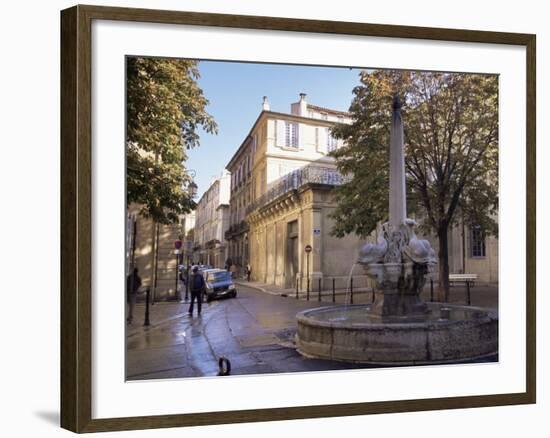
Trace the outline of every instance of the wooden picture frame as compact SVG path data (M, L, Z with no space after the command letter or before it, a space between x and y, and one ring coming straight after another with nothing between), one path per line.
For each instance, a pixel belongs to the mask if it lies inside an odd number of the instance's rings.
M86 6L76 6L61 12L61 426L75 432L90 432L202 425L343 416L536 403L536 247L536 176L535 149L536 127L535 75L536 35L524 34L327 21L202 13ZM91 27L93 20L105 20L288 31L461 42L525 46L526 50L526 142L527 148L526 275L526 392L518 393L375 402L185 414L92 419L92 299L91 295L92 199L91 113L92 103L91 81L92 61L92 42Z

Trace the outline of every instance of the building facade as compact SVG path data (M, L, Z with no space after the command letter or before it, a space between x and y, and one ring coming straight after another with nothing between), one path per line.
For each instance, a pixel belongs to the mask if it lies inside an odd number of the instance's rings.
M342 146L341 141L331 137L330 128L336 123L352 123L348 113L308 104L305 94L301 94L299 100L290 106L290 113L272 112L265 96L260 114L246 137L226 167L231 174L229 213L229 228L225 234L229 259L239 267L252 266L252 280L288 288L298 287L303 291L309 282L311 289L317 289L320 280L322 288L330 288L334 278L337 288L346 288L352 271L356 287L366 287L370 285L360 267L354 268L360 249L365 242L353 234L338 239L330 234L334 224L331 215L338 203L332 189L347 180L336 170L335 160L327 154L334 149ZM494 238L486 238L473 229L458 227L451 231L449 240L451 273L476 273L481 282L498 282L498 241ZM311 246L311 252L306 252L306 246Z
M265 97L261 113L247 136L227 166L231 173L230 228L226 234L230 259L239 266L252 265L252 280L288 287L306 288L308 280L317 287L319 279L336 278L339 287L343 287L360 249L362 242L355 235L339 239L330 236L332 225L330 214L337 205L331 188L344 182L344 178L337 172L334 159L328 156L329 152L341 146L341 142L330 135L330 128L336 123L351 123L348 113L308 104L305 94L301 94L299 100L291 105L289 113L272 112ZM312 250L309 254L305 252L306 245L311 245Z
M197 205L196 212L194 232L194 248L193 261L197 263L210 265L216 267L224 268L227 255L226 250L225 233L229 225L230 174L225 170L221 176L215 179L210 186L202 196Z
M133 204L128 207L126 221L126 250L127 272L137 266L144 287L149 287L151 291L153 300L160 300L175 299L177 294L177 287L181 287L177 279L177 268L181 258L175 252L174 242L183 237L184 229L181 222L172 224L160 224L140 214L141 206L137 204Z

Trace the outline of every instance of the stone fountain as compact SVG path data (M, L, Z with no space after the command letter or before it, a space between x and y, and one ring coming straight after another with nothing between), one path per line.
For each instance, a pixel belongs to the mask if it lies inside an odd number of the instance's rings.
M376 244L367 244L362 248L358 262L375 284L375 297L372 304L362 305L340 305L307 310L296 315L298 328L296 339L299 352L306 356L341 361L378 364L415 364L440 363L475 360L497 355L498 349L498 317L495 311L477 307L425 302L419 297L427 278L433 273L436 262L435 253L428 241L416 237L416 221L406 218L406 193L403 138L403 126L400 101L396 95L393 105L390 145L390 176L389 221L382 225L382 232Z

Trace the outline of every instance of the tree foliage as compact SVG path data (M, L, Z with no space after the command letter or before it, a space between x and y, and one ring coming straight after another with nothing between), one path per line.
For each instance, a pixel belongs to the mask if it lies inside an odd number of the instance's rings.
M127 203L139 203L142 207L142 214L160 223L176 222L179 214L191 211L195 205L185 188L192 180L186 171L184 164L187 157L186 150L198 146L200 142L199 131L201 129L208 133L217 133L217 126L214 120L206 111L208 102L197 82L199 73L197 61L189 60L129 57L127 63Z
M353 123L349 125L340 124L333 129L333 135L344 140L346 145L333 152L340 172L354 176L350 182L336 189L338 193L339 205L334 213L335 223L333 234L339 236L354 232L366 238L380 222L388 219L389 152L392 100L395 93L402 97L409 214L416 212L423 218L423 227L439 237L440 282L448 291L448 283L442 278L448 275L447 231L461 219L472 225L480 225L486 234L497 234L496 216L498 205L498 78L491 75L394 71L362 71L360 75L360 85L354 89L354 98L350 108Z

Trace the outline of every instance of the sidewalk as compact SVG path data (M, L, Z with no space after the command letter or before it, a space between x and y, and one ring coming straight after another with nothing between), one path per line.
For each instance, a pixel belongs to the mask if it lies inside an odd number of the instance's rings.
M278 296L285 295L295 295L295 289L286 289L276 285L257 282L242 280L238 279L233 282L237 285L248 287L259 290L265 293L269 293L269 294Z
M182 303L178 302L157 302L153 305L150 305L150 310L149 319L150 325L147 327L143 325L145 320L145 303L137 303L134 310L134 319L132 324L126 324L126 336L129 337L145 332L152 328L164 323L181 317L187 314L189 303L187 302Z
M342 289L336 289L333 294L332 289L324 289L319 293L318 288L312 287L309 293L309 301L315 301L323 303L348 304L368 304L372 302L373 296L372 289L368 288L358 288L353 290L353 298L350 290ZM472 306L492 308L498 309L498 285L478 285L471 287L470 293ZM287 297L296 299L296 289L286 289L275 285L256 282L250 282L238 280L235 284L252 288L273 295ZM449 303L463 305L467 305L466 287L463 285L458 285L450 287L450 292ZM421 294L422 299L427 302L431 301L430 283L427 283ZM307 300L307 292L302 290L298 294L298 299L303 300ZM436 300L437 290L437 286L435 283L434 288L434 301Z

